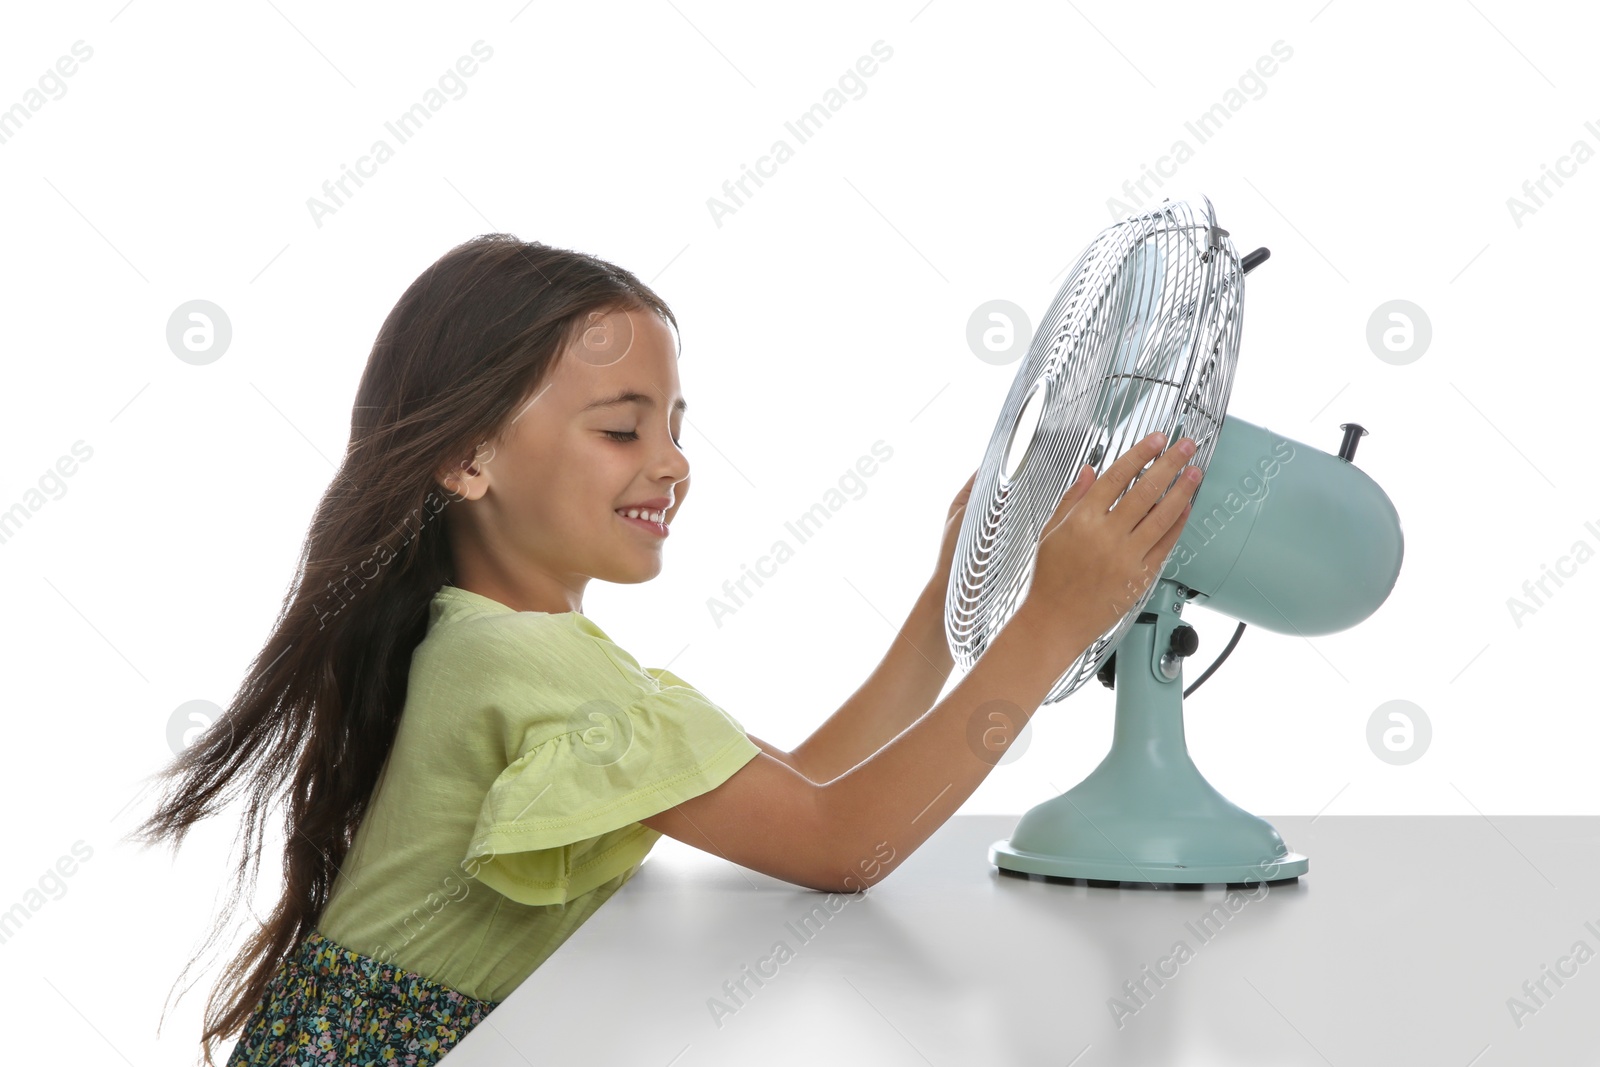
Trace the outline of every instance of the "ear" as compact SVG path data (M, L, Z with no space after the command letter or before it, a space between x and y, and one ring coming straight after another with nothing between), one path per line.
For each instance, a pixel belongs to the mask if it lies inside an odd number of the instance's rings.
M454 464L446 464L437 469L435 476L436 482L455 500L475 500L482 496L486 486L486 482L480 466L475 464L472 459L463 459Z

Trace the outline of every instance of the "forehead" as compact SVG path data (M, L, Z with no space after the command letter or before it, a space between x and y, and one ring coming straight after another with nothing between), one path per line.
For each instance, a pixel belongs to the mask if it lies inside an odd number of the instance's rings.
M667 323L653 311L590 313L577 325L552 378L552 390L567 409L578 412L607 411L629 407L658 408L669 405L674 412L688 407L680 395L675 337Z

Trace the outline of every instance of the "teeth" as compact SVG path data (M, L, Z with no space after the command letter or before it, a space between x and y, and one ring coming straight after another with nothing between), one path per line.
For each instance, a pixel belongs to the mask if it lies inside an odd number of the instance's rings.
M661 523L664 522L664 512L658 511L648 511L637 509L622 509L619 513L635 518L643 518L649 521Z

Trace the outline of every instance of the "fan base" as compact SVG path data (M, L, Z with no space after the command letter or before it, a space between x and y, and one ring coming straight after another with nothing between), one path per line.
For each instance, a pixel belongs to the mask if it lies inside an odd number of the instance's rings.
M998 841L989 847L989 861L1004 871L1086 882L1092 886L1119 887L1123 884L1144 886L1224 884L1232 888L1244 888L1266 882L1269 886L1292 883L1308 870L1308 857L1297 853L1286 853L1267 863L1253 861L1197 867L1147 862L1108 862L1029 852L1015 848L1005 841Z
M1027 881L1039 881L1052 884L1098 888L1165 891L1185 891L1194 892L1213 887L1221 887L1227 889L1250 889L1263 883L1256 881L1207 883L1195 882L1189 883L1173 882L1137 881L1068 877L1015 871L1001 865L996 871L1002 877ZM1299 883L1299 876L1266 880L1265 884L1270 887L1293 885Z
M1003 870L1062 878L1158 885L1275 882L1297 878L1308 870L1308 857L1290 851L1271 824L1228 801L1201 774L1187 753L1183 720L1183 687L1181 665L1176 678L1166 679L1156 649L1167 650L1183 605L1180 585L1163 578L1140 618L1117 648L1115 667L1116 719L1111 751L1078 786L1025 812L1009 839L990 845L988 860Z

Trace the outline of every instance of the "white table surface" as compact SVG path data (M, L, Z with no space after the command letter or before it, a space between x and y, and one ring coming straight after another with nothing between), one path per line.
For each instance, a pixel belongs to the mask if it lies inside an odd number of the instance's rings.
M854 898L804 890L662 837L636 876L442 1061L449 1067L514 1067L583 1064L677 1067L744 1064L1003 1065L1411 1065L1600 1065L1600 819L1571 817L1266 817L1311 865L1297 883L1252 890L1112 888L1001 873L987 859L988 844L1008 836L1018 816L957 815L884 881ZM1143 1003L1127 995L1123 983L1144 979ZM1515 996L1534 1010L1514 1019L1507 1001ZM736 1001L723 987L742 978L749 992ZM715 997L734 1010L717 1021L709 1004ZM1119 1023L1110 1005L1115 997L1128 1006ZM792 953L785 962L772 956L780 940Z

